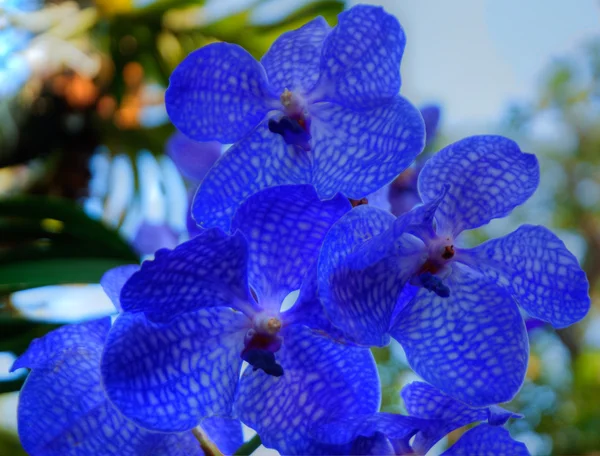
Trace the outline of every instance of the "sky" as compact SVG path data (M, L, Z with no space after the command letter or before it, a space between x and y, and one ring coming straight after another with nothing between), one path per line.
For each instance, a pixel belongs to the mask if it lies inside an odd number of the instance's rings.
M444 127L460 130L462 135L481 133L480 129L498 122L512 101L532 99L543 71L552 60L563 56L600 31L600 0L380 0L366 2L384 6L387 11L397 16L406 32L407 44L402 65L403 87L401 92L416 104L432 101L440 101L444 108Z
M480 133L498 123L512 103L534 99L543 71L553 60L564 56L600 32L600 0L347 0L348 5L366 3L384 6L387 11L397 16L407 35L407 43L402 65L403 87L401 92L417 105L436 100L444 106L443 129L451 128L462 136ZM252 15L253 22L262 23L280 19L310 0L262 0ZM211 12L218 16L256 2L258 0L210 0Z

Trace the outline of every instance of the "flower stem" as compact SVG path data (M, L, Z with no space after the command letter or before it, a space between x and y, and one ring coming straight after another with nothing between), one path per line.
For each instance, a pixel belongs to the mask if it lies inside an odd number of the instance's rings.
M257 433L253 438L241 445L234 454L234 456L248 456L252 454L261 444L261 439Z
M192 433L199 443L201 448L206 456L224 456L222 452L218 448L210 439L201 427L197 427L192 429Z

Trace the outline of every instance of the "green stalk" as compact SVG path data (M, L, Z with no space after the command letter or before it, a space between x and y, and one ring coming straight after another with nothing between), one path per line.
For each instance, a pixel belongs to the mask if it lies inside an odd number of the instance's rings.
M261 439L257 433L253 438L241 445L238 449L234 454L234 456L248 456L252 454L261 444Z

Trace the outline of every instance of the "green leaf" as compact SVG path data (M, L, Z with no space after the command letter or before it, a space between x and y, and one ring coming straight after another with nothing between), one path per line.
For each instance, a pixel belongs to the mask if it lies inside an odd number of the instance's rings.
M12 242L9 246L3 245L2 255L12 248L20 247L19 242L29 245L33 242L41 241L45 242L60 238L66 243L95 246L103 252L102 257L121 258L130 262L138 262L138 257L132 249L120 236L116 231L110 229L100 222L89 218L76 203L61 198L28 196L19 196L14 198L0 199L0 240ZM31 259L36 258L33 250ZM8 261L14 258L8 255ZM1 254L0 261L4 261Z
M20 261L73 258L73 259L109 256L103 246L99 246L92 242L76 242L62 237L54 240L43 239L35 240L30 242L22 243L16 248L7 249L0 254L0 265Z
M27 456L26 452L22 448L16 435L7 431L3 429L0 429L0 455L21 456Z
M57 198L28 196L0 200L0 296L26 289L59 284L97 283L106 271L116 266L138 262L138 257L117 232L88 217L79 206L70 201ZM60 326L59 324L30 321L0 312L0 351L12 352L18 355L22 354L33 340ZM0 383L0 392L19 390L25 377Z
M27 334L33 338L40 337L44 335L48 332L62 326L57 323L39 322L31 321L21 317L17 317L4 313L0 313L0 351L10 351L19 354L25 351L27 345L20 345L6 342L22 335Z
M5 381L0 381L0 394L13 392L20 391L27 376L25 375L20 377L13 380ZM1 451L0 454L4 454Z
M76 283L98 283L104 272L112 268L129 263L121 259L105 258L83 258L79 259L69 258L58 258L54 259L23 261L14 262L7 264L0 264L0 294L6 294L21 290L50 285Z
M254 437L240 446L233 455L235 456L248 456L252 454L262 443L259 435L257 433Z

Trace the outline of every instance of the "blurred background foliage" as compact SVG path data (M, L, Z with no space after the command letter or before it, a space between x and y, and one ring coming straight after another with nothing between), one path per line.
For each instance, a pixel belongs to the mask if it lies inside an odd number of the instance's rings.
M207 43L220 40L238 43L259 59L278 35L322 14L332 26L345 3L337 0L292 1L282 0L209 1L189 0L92 0L80 1L0 0L0 455L22 455L16 432L16 400L26 372L7 373L13 359L24 351L31 340L62 324L112 312L112 307L96 284L103 273L113 266L138 262L161 246L171 247L188 236L186 217L187 202L195 183L179 175L168 153L168 140L174 132L162 103L170 72L189 52ZM600 454L600 321L598 305L600 266L600 39L583 43L578 51L548 65L538 89L527 103L511 106L495 131L480 132L506 134L540 157L543 178L535 198L506 219L473 233L473 243L513 230L517 223L542 223L553 228L581 260L589 278L595 307L584 323L558 332L531 321L531 356L527 381L520 394L507 406L526 415L510 426L514 437L525 441L534 455ZM398 345L387 348L374 350L381 373L384 411L402 412L399 389L414 378ZM459 138L444 129L442 113L441 131L431 149L436 150Z

